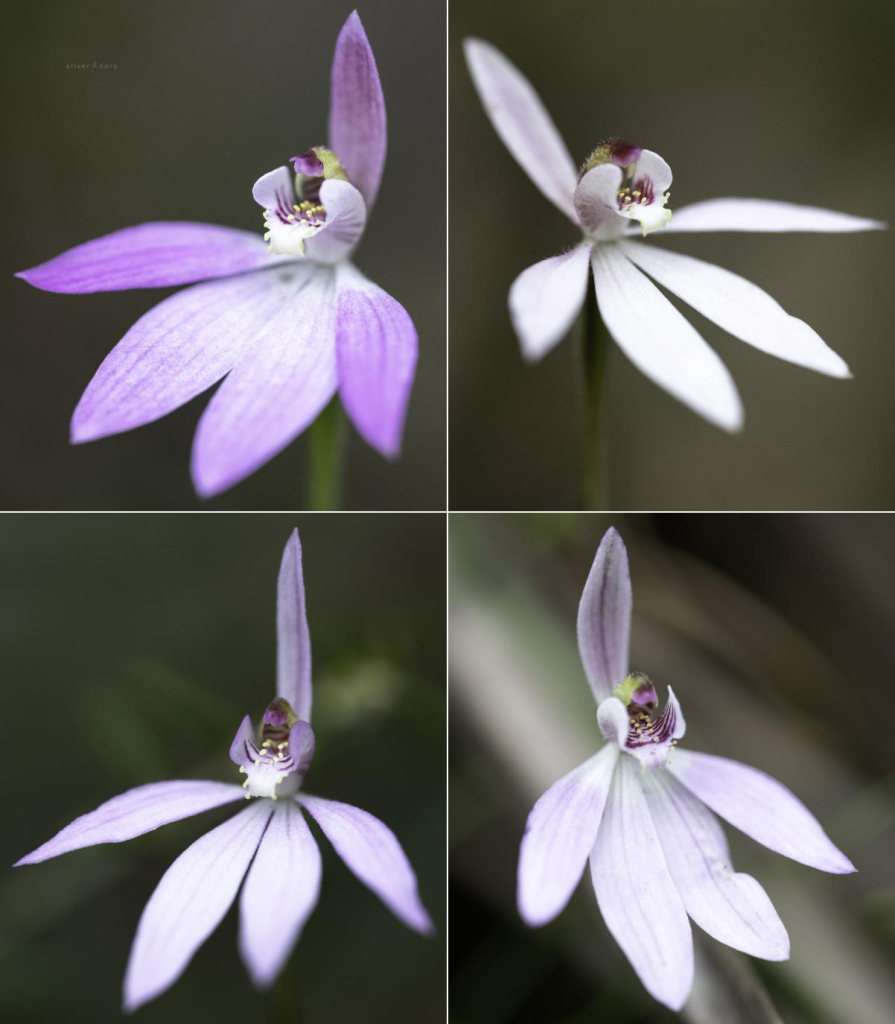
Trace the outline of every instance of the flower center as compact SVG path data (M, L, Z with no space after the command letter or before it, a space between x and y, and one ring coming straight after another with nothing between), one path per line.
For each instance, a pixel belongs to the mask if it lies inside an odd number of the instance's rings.
M638 759L645 769L665 768L678 739L684 735L686 727L679 705L670 688L668 700L662 712L657 715L658 699L655 689L648 677L641 673L630 673L598 708L598 718L603 736L616 742L621 749Z
M277 800L277 788L287 776L294 772L297 766L290 748L290 728L298 719L285 699L277 698L268 708L265 713L259 742L249 739L245 740L245 753L251 764L240 766L239 772L247 776L242 788L247 790L246 799L253 797L267 797Z
M320 201L321 187L326 179L349 180L337 156L325 147L316 147L291 159L296 173L291 187L286 184L276 190L276 203L264 211L265 239L269 244L269 251L274 254L303 256L305 252L305 240L316 234L326 223L326 209Z

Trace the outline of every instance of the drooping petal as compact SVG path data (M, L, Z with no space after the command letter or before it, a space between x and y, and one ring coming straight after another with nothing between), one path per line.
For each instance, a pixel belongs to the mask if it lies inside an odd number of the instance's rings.
M275 273L287 298L272 317L259 321L253 342L211 400L200 421L193 446L192 475L197 492L204 498L217 494L249 475L279 452L316 418L336 390L337 377L334 337L335 288L333 270L307 262Z
M762 771L726 758L690 751L677 750L668 769L694 794L720 816L761 844L798 862L832 873L850 873L856 870L848 858L832 843L815 817L789 789Z
M577 171L568 150L550 116L531 84L513 64L496 48L483 40L471 38L464 41L467 64L486 113L497 133L517 161L544 195L574 222L578 222L573 201L577 180Z
M598 306L607 328L627 356L646 376L709 421L729 431L741 429L743 416L741 401L729 372L716 354L646 276L632 264L616 245L597 245L592 256Z
M722 828L710 810L670 775L662 771L645 773L642 779L648 803L669 871L689 916L705 931L719 941L748 954L770 960L786 960L791 948L786 930L764 889L756 880L747 874L735 873L730 863L730 852Z
M319 849L301 812L292 800L286 800L277 806L251 865L240 898L240 949L242 957L255 983L263 988L271 984L284 965L319 897L322 865Z
M760 350L788 361L839 378L850 376L847 365L806 323L786 313L773 298L756 285L724 269L694 258L643 244L624 242L620 244L627 257L660 284L674 293L703 315L730 333Z
M305 246L306 258L325 264L333 264L347 258L363 234L368 209L360 191L348 182L337 180L323 181L320 191L320 201L326 211L326 220L317 233L307 239Z
M207 781L167 781L137 787L107 801L95 810L76 819L53 838L17 862L15 866L38 863L74 850L94 845L127 841L165 825L242 798L244 794L239 786Z
M75 247L44 263L15 275L43 290L61 293L86 293L178 285L236 274L268 266L276 260L268 252L261 235L215 225L186 222L149 222L112 233Z
M206 390L228 373L259 336L265 335L267 321L274 321L288 309L290 295L278 282L278 274L289 271L270 271L196 285L164 300L139 319L104 360L84 392L74 412L71 425L71 442L82 443L141 426L164 416Z
M274 809L272 801L264 800L255 803L197 840L177 858L163 876L143 911L131 951L124 983L124 1008L131 1011L162 993L179 978L197 950L221 921L232 903Z
M675 1011L680 1010L689 995L693 977L693 957L692 936L686 912L669 873L639 778L640 768L632 758L621 757L614 775L612 788L591 858L592 877L599 907L607 926L646 988L654 998Z
M329 122L329 146L337 155L352 181L362 193L368 208L374 204L381 178L386 154L386 113L381 84L374 56L358 14L355 10L345 22L337 39L331 74L331 88Z
M566 905L580 879L597 836L618 755L617 747L607 745L591 758L558 781L540 797L528 817L520 849L518 869L517 900L520 915L529 926L540 926L552 920Z
M339 267L336 324L336 342L341 400L350 418L364 439L386 457L395 457L399 453L407 407L414 378L417 355L417 334L410 316L398 302L367 279L349 263Z
M572 326L585 300L589 274L590 245L582 244L566 253L541 261L522 272L512 284L509 295L510 314L524 355L529 360L539 360L566 335Z
M278 578L277 599L277 694L288 702L300 719L310 722L312 704L311 645L307 616L302 564L302 551L298 531L293 530L283 552Z
M846 214L815 207L776 201L746 198L719 198L695 203L676 210L667 230L679 232L723 231L784 232L815 232L836 233L883 229L887 226L885 222Z
M370 813L348 804L300 793L296 798L313 816L343 861L359 880L374 892L398 918L413 929L423 933L432 932L434 927L419 897L415 874L398 840L389 828Z
M598 703L606 699L627 674L632 595L628 558L624 543L616 530L610 527L602 539L586 582L578 609L577 628L579 652L587 677Z
M611 163L597 166L586 173L578 183L574 193L574 205L582 227L593 237L601 239L614 238L626 228L626 221L620 214L618 206L617 195L623 176L621 168Z

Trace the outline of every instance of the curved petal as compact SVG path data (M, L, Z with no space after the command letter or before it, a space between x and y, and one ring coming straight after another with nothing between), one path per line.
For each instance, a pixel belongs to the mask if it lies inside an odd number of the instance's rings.
M634 188L639 188L642 183L648 183L654 193L659 194L666 192L672 184L672 172L667 162L658 154L652 151L644 149L637 161L633 176Z
M286 700L301 720L310 723L312 702L311 647L307 616L303 575L301 545L297 529L292 532L283 553L278 579L277 600L277 695Z
M622 757L614 774L613 785L591 858L592 877L599 907L607 926L646 988L654 998L675 1011L680 1010L689 995L693 977L693 955L692 936L686 912L669 873L639 778L640 769L632 758Z
M240 929L239 944L242 957L256 986L266 987L271 984L284 965L319 897L322 867L320 851L300 810L292 800L286 800L277 806L250 868L240 898Z
M832 843L815 817L790 790L762 771L726 758L691 751L677 750L668 769L697 797L720 816L761 844L798 862L832 873L850 873L856 870L848 858Z
M335 392L337 381L334 335L335 292L333 271L314 264L301 264L275 274L286 300L272 317L259 321L252 343L211 400L198 425L192 452L192 474L197 493L208 498L234 485L276 455L316 418Z
M348 804L300 793L296 798L313 816L343 861L359 880L374 892L399 919L416 931L427 933L435 929L419 897L415 874L398 840L387 826L368 812Z
M550 921L565 907L580 879L598 833L618 756L618 748L607 745L591 758L558 781L540 797L528 817L520 849L518 869L517 900L520 915L529 926L540 926Z
M887 226L885 222L859 217L815 207L776 201L745 198L719 198L691 204L675 211L673 218L666 230L679 232L718 231L787 232L817 232L836 233L883 229Z
M553 203L574 223L578 222L573 201L577 180L577 171L568 150L550 116L531 84L511 62L496 48L483 40L471 38L464 41L467 65L486 112L495 130L510 152L540 190Z
M325 264L335 263L347 257L362 236L366 222L367 209L361 192L350 183L339 180L325 180L320 188L320 202L325 207L327 219L318 232L305 240L306 258Z
M265 210L273 210L280 209L291 212L295 203L295 191L293 181L293 175L286 166L281 165L262 176L253 184L252 193L255 202Z
M273 801L263 800L255 803L199 839L180 855L165 873L143 911L133 944L124 982L124 1008L131 1011L162 993L179 978L197 950L221 921L232 903L274 809Z
M43 290L60 293L86 293L178 285L236 274L268 266L276 260L269 253L260 235L215 225L187 222L149 222L112 233L75 247L44 263L14 275Z
M167 781L137 787L107 801L95 810L77 818L50 840L18 861L14 866L38 863L74 850L94 845L127 841L154 830L164 825L243 798L244 793L239 786L207 781Z
M624 254L652 278L723 329L760 350L801 366L838 378L850 377L847 365L806 323L787 314L773 298L756 285L724 269L691 257L641 244L627 242L621 243Z
M648 803L669 871L689 916L712 937L742 952L768 960L786 960L790 953L789 939L785 928L763 887L752 876L734 872L730 862L730 852L722 829L710 810L666 772L646 772L642 778Z
M593 265L598 306L607 328L624 352L645 375L696 412L716 425L730 431L740 430L742 423L742 406L733 380L719 357L643 273L630 262L617 245L597 245L594 250Z
M129 430L161 418L203 392L227 374L264 329L265 321L281 316L290 296L277 283L277 272L265 272L197 285L167 298L141 317L107 356L85 390L72 416L71 443L81 443Z
M350 418L364 439L386 457L395 457L399 454L404 423L417 360L417 334L410 316L398 302L367 279L349 263L339 267L336 321L336 346L341 400Z
M376 199L386 155L386 113L381 84L374 56L359 16L355 10L346 20L337 39L331 74L331 90L329 120L329 144L370 207Z
M582 226L590 235L600 238L611 238L620 234L626 228L626 220L619 213L617 195L623 176L621 168L613 164L603 164L593 168L584 175L578 183L574 193L574 206Z
M629 639L632 604L632 591L627 553L624 543L616 530L610 527L602 539L586 582L579 605L577 621L578 647L587 677L598 703L609 697L613 690L625 677L628 671Z
M257 757L257 749L255 737L255 731L249 715L245 715L231 744L229 754L231 761L238 766L245 767L252 764Z
M572 326L585 300L589 274L590 245L582 244L566 253L541 261L522 272L512 284L509 294L510 313L525 358L532 360L540 359L566 335Z

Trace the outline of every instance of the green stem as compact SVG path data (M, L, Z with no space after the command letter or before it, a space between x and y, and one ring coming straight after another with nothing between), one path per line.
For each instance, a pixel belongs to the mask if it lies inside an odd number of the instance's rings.
M593 284L588 287L584 313L585 404L584 472L582 493L584 508L588 510L606 510L608 506L607 452L602 423L601 404L608 343L608 333L598 310Z
M338 510L340 504L344 422L339 400L336 396L319 415L309 430L309 507L316 511Z

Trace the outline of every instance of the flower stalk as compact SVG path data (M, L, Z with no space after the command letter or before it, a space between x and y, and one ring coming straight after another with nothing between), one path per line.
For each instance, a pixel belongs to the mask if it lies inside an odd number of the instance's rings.
M585 422L582 494L583 509L592 511L603 510L609 508L608 477L608 446L603 427L605 418L602 412L602 400L609 335L598 309L595 290L588 287L584 310L583 325L584 331L583 346L585 377Z
M334 397L309 430L309 493L308 507L315 511L336 511L340 509L341 499L345 424L339 400Z

